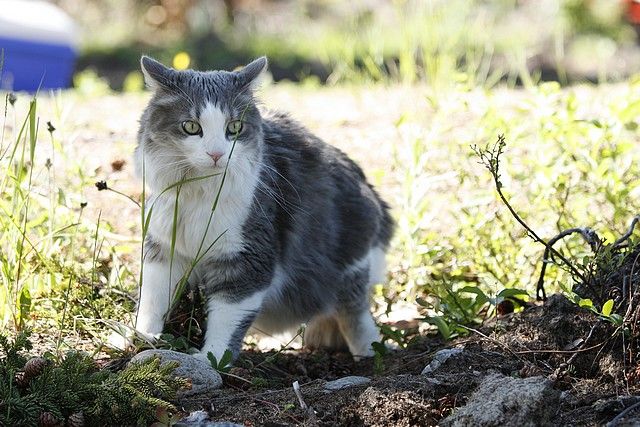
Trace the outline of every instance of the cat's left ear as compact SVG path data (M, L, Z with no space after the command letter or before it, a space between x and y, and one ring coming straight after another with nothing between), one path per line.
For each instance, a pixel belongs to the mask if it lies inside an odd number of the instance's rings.
M151 90L155 90L161 87L168 87L172 77L175 72L173 69L165 66L151 57L146 56L142 56L140 62L142 72L144 76L144 80L146 84Z
M239 86L243 87L250 86L252 90L260 86L261 78L267 70L268 62L266 56L256 59L240 70L236 72Z

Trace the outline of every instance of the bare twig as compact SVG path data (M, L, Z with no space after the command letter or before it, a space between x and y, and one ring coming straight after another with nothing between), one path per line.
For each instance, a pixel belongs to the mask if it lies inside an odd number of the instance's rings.
M312 407L307 405L302 395L300 388L299 382L297 380L292 383L294 393L298 399L301 408L305 413L311 423L317 424L317 419L314 411Z
M617 248L623 243L630 238L634 231L635 227L640 220L640 215L638 215L633 218L629 228L627 232L613 243L612 248L615 249Z
M544 287L544 279L548 263L553 261L553 256L551 250L558 241L572 234L579 233L589 245L592 251L596 252L601 244L601 240L595 231L590 228L584 227L578 227L565 230L549 240L545 248L542 265L536 292L538 300L546 300L546 293Z
M490 337L478 330L473 328L462 325L458 325L463 328L475 333L484 339L506 350L518 359L523 360L519 355L519 353L511 349L508 345Z
M472 146L473 151L480 158L481 162L490 172L493 178L497 192L501 200L515 219L527 232L533 240L545 246L548 251L562 261L569 269L574 276L585 282L585 278L579 270L565 257L540 237L537 234L519 215L511 205L502 191L502 184L500 178L500 157L503 153L506 145L504 135L499 135L497 140L492 148L488 146L484 149L481 149L476 146ZM545 299L545 295L537 295L538 300Z
M300 406L303 411L307 411L309 407L308 406L304 400L304 399L300 390L300 386L298 381L297 380L292 383L293 390L295 394L298 399Z

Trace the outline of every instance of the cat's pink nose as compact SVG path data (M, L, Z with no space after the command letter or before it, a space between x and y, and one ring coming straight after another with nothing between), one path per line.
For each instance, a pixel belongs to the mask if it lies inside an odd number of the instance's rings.
M217 151L216 151L212 153L207 152L208 155L213 159L214 163L215 164L224 154L224 153Z

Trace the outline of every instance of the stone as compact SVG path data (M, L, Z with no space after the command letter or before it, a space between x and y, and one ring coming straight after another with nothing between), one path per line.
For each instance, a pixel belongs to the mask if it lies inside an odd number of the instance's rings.
M550 421L557 411L560 403L560 391L553 389L553 382L542 376L523 378L513 378L497 373L492 373L487 375L465 405L457 409L448 417L441 421L441 426L479 426L483 427L508 425L521 426L528 426L549 425Z
M325 391L328 392L335 391L355 386L366 384L371 381L369 378L360 376L348 376L336 380L327 382L324 386Z
M450 358L462 354L463 350L459 348L454 348L450 349L446 349L440 350L436 352L432 361L425 367L421 373L423 375L434 373L436 370Z
M200 410L191 413L186 417L178 421L175 425L175 427L243 427L242 425L238 424L228 421L211 421L207 412Z
M192 386L190 390L183 390L178 393L178 399L212 391L218 389L222 386L222 379L219 373L209 364L190 355L170 350L153 350L146 350L134 356L129 363L142 361L154 356L160 356L162 364L171 361L177 361L180 365L175 369L174 374L179 377L189 378L192 382Z

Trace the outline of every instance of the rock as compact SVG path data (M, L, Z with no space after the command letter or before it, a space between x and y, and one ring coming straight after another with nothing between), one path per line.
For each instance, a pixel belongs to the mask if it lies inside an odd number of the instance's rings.
M450 357L459 355L464 351L459 348L453 348L451 349L444 349L436 352L434 357L430 364L425 367L421 373L423 375L432 373L436 371L442 364L446 362Z
M191 389L179 392L178 397L181 398L212 391L222 386L222 378L218 372L205 362L197 359L190 355L169 350L146 350L133 357L129 363L142 361L156 355L160 357L163 364L170 361L176 361L180 364L173 373L177 376L191 379L192 385Z
M371 381L369 378L360 376L348 376L336 380L327 382L324 386L325 391L329 392L369 383Z
M526 426L549 425L551 419L558 410L560 398L560 392L553 389L553 383L544 377L514 378L505 376L497 373L493 373L486 376L478 388L470 398L466 405L457 409L448 417L441 422L441 426L498 426L509 425Z
M174 427L243 427L242 425L238 424L228 421L211 421L207 412L200 410L191 413L187 417L183 418L176 423Z

